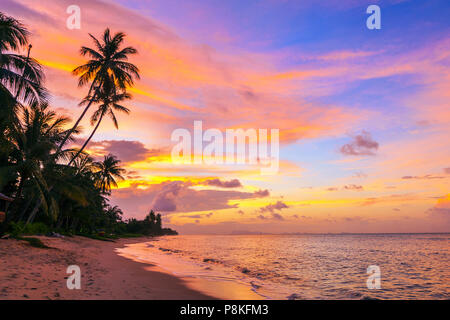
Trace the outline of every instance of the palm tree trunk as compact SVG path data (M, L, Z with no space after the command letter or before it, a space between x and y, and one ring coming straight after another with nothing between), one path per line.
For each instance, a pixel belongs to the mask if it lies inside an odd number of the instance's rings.
M21 213L17 221L22 221L23 218L26 212L31 204L31 203L33 199L33 197L30 197L25 206L21 212Z
M39 201L37 206L33 209L37 209L33 211L29 216L27 220L25 225L29 225L28 224L33 222L36 214L41 204L41 201Z
M58 147L55 153L55 155L59 153L66 142L67 140L78 126L81 121L92 104L99 90L98 86L94 94L88 104L85 108L75 124L74 125L69 131L66 135L63 140ZM29 222L34 220L34 217L37 213L42 203L41 199L38 199L38 200L29 217L26 224L30 223ZM94 87L96 81L95 79L91 85L89 92L91 92ZM54 186L50 186L48 191L51 191L53 187ZM69 164L70 165L74 159L73 158Z
M81 121L84 117L88 110L92 104L99 91L100 83L91 99L74 125L68 132L58 147L55 153L56 154L58 154L68 139L78 126ZM38 199L38 200L35 206L29 216L26 223L27 224L33 221L35 216L37 213L42 203L41 199ZM96 80L94 80L89 90L89 93L93 90ZM76 153L78 154L73 158L69 164L69 166L78 155L80 153ZM48 191L51 191L53 187L54 186L50 186Z
M81 148L77 153L71 160L68 164L69 167L77 157L81 154L92 138L97 130L101 122L104 115L104 113L102 112L98 121L95 128L94 129L91 134L85 142Z
M19 184L18 189L15 195L14 200L11 206L10 210L10 214L11 218L15 217L16 215L19 211L20 207L20 203L23 192L24 185L26 178L24 175L21 175L21 178ZM12 211L11 209L12 207Z
M58 147L58 148L54 154L58 154L61 150L63 146L67 141L68 139L72 134L78 126L81 121L84 117L88 110L89 109L98 93L99 87L97 87L94 94L91 99L74 125L68 132ZM90 92L91 92L93 88L96 81L94 80L89 91Z

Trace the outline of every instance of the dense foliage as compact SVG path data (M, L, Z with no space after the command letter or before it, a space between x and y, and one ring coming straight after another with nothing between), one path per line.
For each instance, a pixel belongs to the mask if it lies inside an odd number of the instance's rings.
M91 35L96 48L81 47L81 54L90 58L87 63L75 69L73 74L79 76L79 86L89 85L87 96L80 103L84 108L82 114L69 130L70 119L53 111L49 105L49 94L43 85L44 73L39 63L30 56L29 33L23 24L13 18L0 14L0 193L14 200L10 203L0 200L0 211L7 211L5 222L0 224L0 233L6 229L14 233L47 233L52 231L90 235L97 234L143 234L150 235L173 234L172 230L162 228L160 214L155 215L153 211L142 221L134 219L123 221L121 208L108 204L112 189L122 179L125 172L117 158L110 154L97 161L83 151L106 115L119 128L114 112L130 113L129 109L119 104L132 97L125 90L134 84L134 79L139 79L139 69L127 61L129 56L138 52L132 47L121 48L126 34L118 33L113 36L107 28L100 40ZM98 106L90 121L95 127L80 149L70 148L70 144L80 132L79 123L92 106ZM24 49L28 49L27 55L20 54Z

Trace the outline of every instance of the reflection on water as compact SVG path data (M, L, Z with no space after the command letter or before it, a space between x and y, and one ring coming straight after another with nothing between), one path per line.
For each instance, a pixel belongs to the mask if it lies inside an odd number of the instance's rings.
M241 235L226 236L214 235L182 236L165 237L143 244L131 245L119 251L142 261L154 263L180 276L202 279L223 280L244 284L260 296L271 299L362 299L367 298L390 299L450 299L449 245L450 234L402 234L344 235ZM381 270L381 289L369 290L366 286L368 275L366 271L369 265L378 265Z

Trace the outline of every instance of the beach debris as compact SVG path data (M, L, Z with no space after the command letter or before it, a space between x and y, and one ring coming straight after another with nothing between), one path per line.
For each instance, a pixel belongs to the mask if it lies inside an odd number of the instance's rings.
M64 238L64 236L58 233L54 232L50 232L45 235L48 237L63 238Z
M241 272L245 274L251 273L250 272L250 270L244 267L244 268L241 269Z

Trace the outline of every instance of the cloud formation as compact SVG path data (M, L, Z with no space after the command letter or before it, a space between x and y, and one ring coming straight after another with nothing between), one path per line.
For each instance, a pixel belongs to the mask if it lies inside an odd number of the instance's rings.
M289 208L289 206L283 202L281 201L277 201L276 203L270 204L267 205L259 209L259 212L264 213L270 213L272 218L276 220L284 220L284 217L279 213L283 209ZM268 219L267 217L262 215L257 216L260 219L264 219L262 220Z
M354 190L359 191L363 190L363 186L360 185L350 184L349 185L345 185L343 188L343 189L348 190Z
M163 153L160 149L150 149L146 148L142 142L134 140L103 140L101 141L91 141L88 146L87 151L94 157L102 157L110 153L115 155L123 162L133 162L147 160L148 157L154 157ZM80 139L78 139L74 142L73 147L79 147L83 141Z
M403 176L402 179L405 180L413 179L424 180L442 179L446 178L442 176L437 176L431 175L427 174L429 175L419 176Z
M206 185L219 187L224 188L237 188L242 187L242 186L241 182L237 179L235 179L228 181L223 181L219 179L215 178L217 179L206 180L205 183Z
M282 209L289 208L289 206L285 204L285 203L281 201L277 201L276 203L267 205L267 206L260 208L260 212L268 212L272 213L276 210L281 211Z
M360 155L375 155L375 153L378 149L379 143L373 140L369 132L363 130L360 134L354 135L351 142L342 146L340 149L340 152L345 155L357 156Z
M130 187L113 190L113 202L128 212L133 216L141 217L151 209L165 213L184 213L204 211L209 211L211 216L213 215L210 211L240 207L237 203L230 204L230 200L241 200L261 198L265 196L259 191L251 192L246 192L231 190L196 190L190 187L197 185L189 181L166 181L161 183L145 185L140 185L137 183L132 183Z
M450 194L448 194L444 196L440 198L439 198L435 206L427 210L427 212L430 216L431 219L435 220L440 221L450 227Z
M349 185L345 185L340 189L346 190L362 191L364 189L363 186L359 185L351 184L347 184ZM338 191L339 189L338 187L330 187L325 190L327 191Z

